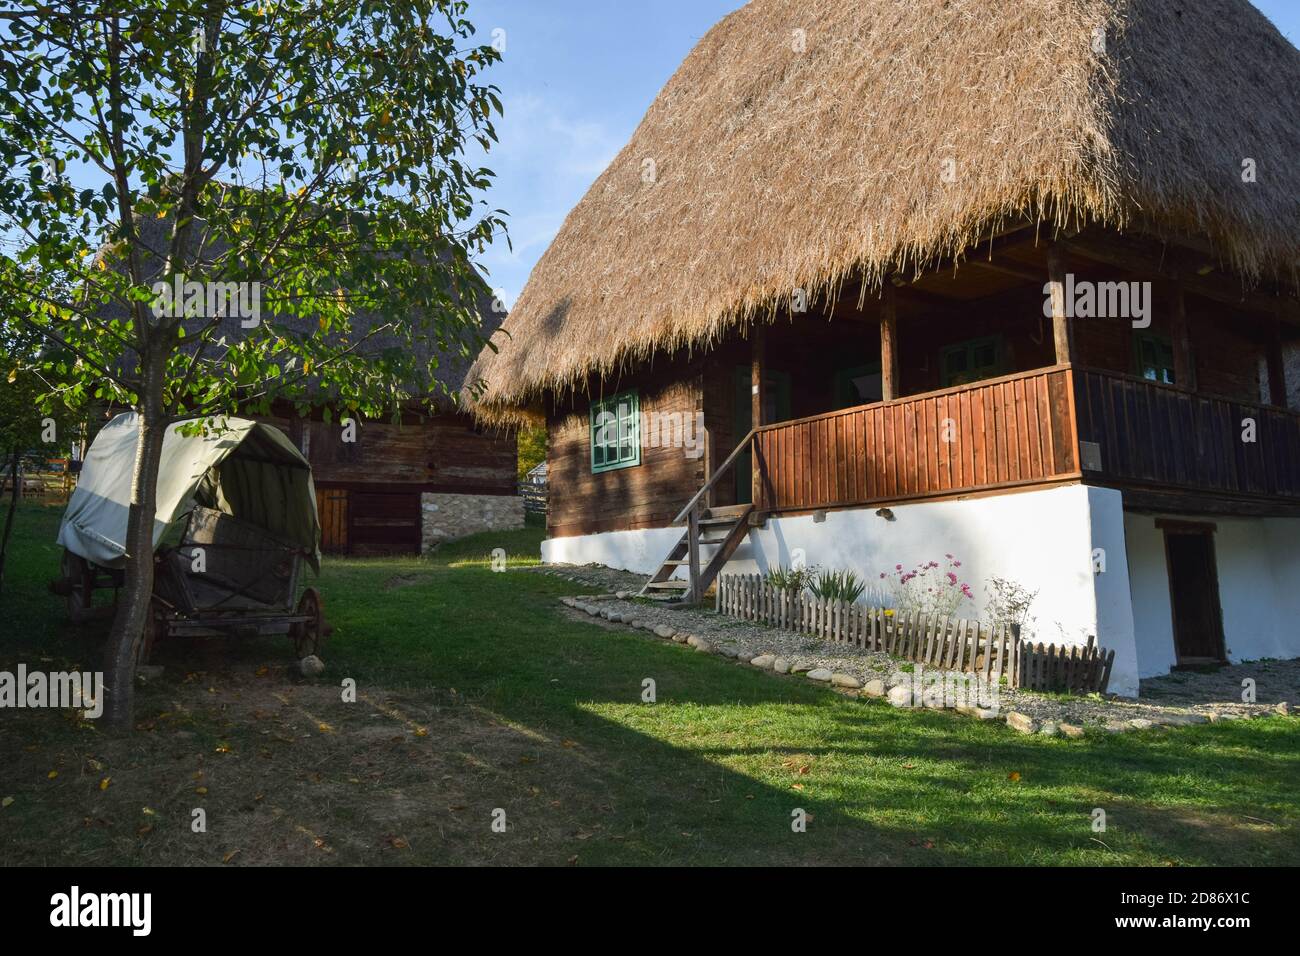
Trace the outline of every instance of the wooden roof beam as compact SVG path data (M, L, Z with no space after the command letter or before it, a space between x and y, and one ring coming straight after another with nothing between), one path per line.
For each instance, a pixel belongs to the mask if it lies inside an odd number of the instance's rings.
M1238 276L1229 283L1202 275L1205 263L1201 261L1192 261L1177 247L1170 247L1162 254L1145 247L1143 243L1093 235L1064 240L1065 249L1072 255L1137 274L1147 274L1154 282L1162 279L1179 281L1185 292L1250 311L1281 317L1290 322L1300 325L1300 300L1291 297L1241 289Z

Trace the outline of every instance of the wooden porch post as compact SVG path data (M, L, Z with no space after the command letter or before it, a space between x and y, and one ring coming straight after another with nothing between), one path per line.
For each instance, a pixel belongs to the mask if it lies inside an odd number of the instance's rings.
M1073 356L1073 328L1066 315L1065 298L1065 278L1064 253L1060 243L1053 242L1049 247L1047 256L1048 272L1052 311L1055 360L1058 365L1069 364Z
M1272 321L1267 349L1267 365L1269 381L1269 398L1272 405L1282 408L1289 406L1281 332L1281 319Z
M889 401L899 398L899 365L897 339L897 326L896 291L892 282L887 276L883 283L880 334L880 346L882 381L882 400Z
M1184 288L1181 282L1176 278L1166 285L1166 292L1170 300L1170 323L1174 362L1175 381L1179 385L1191 389L1196 389L1196 376L1195 365L1186 313Z
M754 323L751 334L751 428L756 429L763 425L765 354L765 328L762 324ZM757 508L760 502L761 484L758 456L751 449L751 501Z

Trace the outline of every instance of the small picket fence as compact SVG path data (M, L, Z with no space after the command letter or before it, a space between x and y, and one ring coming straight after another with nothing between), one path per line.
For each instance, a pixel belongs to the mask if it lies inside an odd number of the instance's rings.
M973 673L995 682L1006 676L1010 687L1073 693L1105 692L1115 653L1098 647L1091 636L1085 646L1034 643L1020 639L1018 627L910 613L901 615L892 610L817 598L803 591L797 596L771 585L760 575L730 575L718 577L715 604L716 611L742 620L774 626L834 642L848 644L941 669Z

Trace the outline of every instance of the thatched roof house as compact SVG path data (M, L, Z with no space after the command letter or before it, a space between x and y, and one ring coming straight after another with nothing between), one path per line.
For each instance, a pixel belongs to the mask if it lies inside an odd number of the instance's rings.
M1247 0L754 0L710 30L660 94L631 140L569 216L502 327L510 338L469 372L487 383L477 413L490 421L544 417L548 431L548 562L603 563L649 574L644 592L697 601L722 572L764 572L802 560L885 584L914 567L935 574L928 595L950 593L955 616L991 620L1001 613L989 585L1031 594L1039 639L1073 647L1092 637L1113 652L1109 690L1136 694L1139 678L1183 664L1299 655L1300 569L1290 543L1300 531L1300 415L1290 409L1286 351L1300 339L1300 55ZM756 590L728 590L728 607ZM951 580L933 570L947 553Z
M497 354L485 353L472 375L487 382L481 413L509 418L550 390L581 387L587 376L659 352L717 341L726 330L789 303L793 290L833 298L853 279L855 295L877 295L882 274L920 269L956 256L1013 222L1040 222L1043 235L1092 223L1165 235L1199 236L1244 282L1300 280L1300 55L1247 0L752 0L708 32L660 93L632 138L573 211L534 271L505 326L512 341ZM1242 181L1248 160L1255 178Z

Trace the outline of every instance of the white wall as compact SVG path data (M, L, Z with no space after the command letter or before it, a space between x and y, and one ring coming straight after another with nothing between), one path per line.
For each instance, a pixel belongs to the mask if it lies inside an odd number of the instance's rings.
M544 539L541 548L542 563L596 564L646 575L652 574L684 532L682 528L659 528Z
M1291 658L1300 656L1300 548L1300 519L1215 517L1211 520L1217 527L1214 537L1227 656L1233 662L1266 658ZM1176 661L1163 533L1156 525L1154 516L1129 514L1125 521L1131 572L1139 670L1142 677L1164 674ZM1182 520L1207 520L1190 515Z
M819 521L812 515L769 519L765 527L753 530L727 567L730 572L745 573L791 563L794 549L803 549L808 564L854 570L871 584L880 585L879 573L932 560L946 567L946 553L962 561L963 580L971 584L977 601L959 610L961 616L980 617L984 609L984 584L993 576L1008 578L1038 594L1032 609L1035 638L1046 642L1082 644L1090 634L1117 653L1110 686L1114 693L1137 695L1137 655L1134 647L1122 508L1118 491L1072 485L1039 491L893 506L894 521L875 516L875 509L829 511ZM545 562L594 563L650 574L680 536L680 529L655 529L553 539L543 543L542 557ZM1093 551L1105 549L1106 572L1093 574Z

